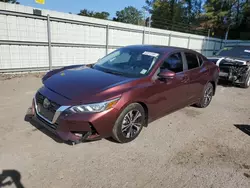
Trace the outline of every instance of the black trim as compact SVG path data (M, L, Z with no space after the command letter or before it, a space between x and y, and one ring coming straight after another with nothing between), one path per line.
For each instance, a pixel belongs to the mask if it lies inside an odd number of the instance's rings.
M36 113L35 116L34 115L36 121L38 121L38 123L39 123L44 127L55 134L56 134L56 129L58 128L54 125L50 124L44 120Z

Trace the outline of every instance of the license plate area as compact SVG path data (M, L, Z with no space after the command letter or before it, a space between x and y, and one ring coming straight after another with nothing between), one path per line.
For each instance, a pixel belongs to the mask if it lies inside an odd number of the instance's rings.
M229 74L225 72L221 72L220 71L219 76L223 77L227 77L228 75Z
M54 112L50 111L52 110L46 109L40 104L37 104L37 110L39 114L45 118L50 121L52 121L54 116Z

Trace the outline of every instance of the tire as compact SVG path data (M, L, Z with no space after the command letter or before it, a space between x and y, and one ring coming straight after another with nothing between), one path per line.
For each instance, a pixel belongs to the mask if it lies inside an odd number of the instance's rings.
M243 81L243 83L241 85L242 88L249 88L250 84L250 73L248 73Z
M201 98L199 103L196 104L197 107L202 108L206 108L211 103L213 95L214 95L214 88L212 84L212 83L209 82L205 87L204 89L202 98Z
M142 129L146 122L145 113L144 109L140 104L136 103L131 103L133 104L128 105L121 113L116 121L112 131L112 136L117 142L122 143L126 143L130 142L136 138L140 133Z

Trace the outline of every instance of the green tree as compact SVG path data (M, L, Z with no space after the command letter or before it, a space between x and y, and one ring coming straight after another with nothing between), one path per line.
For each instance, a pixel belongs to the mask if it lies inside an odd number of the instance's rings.
M174 22L181 20L181 16L182 10L181 12L180 8L181 7L176 4L176 0L146 0L146 2L147 6L145 7L151 14L152 23L152 27L167 29L171 29L171 24L172 26Z
M143 17L142 12L138 10L135 7L131 6L127 6L129 7L125 7L123 10L119 11L116 12L116 17L112 19L115 21L126 23L135 24L139 24L143 22Z
M229 39L237 39L246 40L250 40L250 8L250 4L249 0L245 0L247 1L243 2L242 6L240 7L240 11L239 15L235 15L239 17L235 19L239 21L239 23L235 27L230 30L229 35Z
M243 18L243 14L242 14L244 6L246 2L246 0L229 0L225 1L219 0L221 1L215 0L206 0L204 7L205 13L202 15L204 20L203 25L206 28L212 28L215 32L217 36L219 36L223 37L227 31L231 28L233 28L238 27L241 23Z
M250 33L248 25L250 21L249 19L250 9L250 0L146 0L146 4L145 8L151 13L152 27L154 27L179 31L182 31L200 34L207 34L207 30L209 29L218 37L225 37L225 34L229 31L232 33L228 36L236 38L240 36L243 31L245 32L245 37L247 32Z
M80 14L79 12L78 15L92 17L101 19L105 19L107 20L110 14L107 12L98 12L90 11L86 9L82 9L84 10L80 10Z
M0 0L0 2L3 2L15 4L21 4L15 0Z
M152 23L152 27L175 30L180 31L188 31L193 30L195 29L195 25L199 24L198 20L202 11L202 0L146 0L146 4L145 9L149 11L151 13Z

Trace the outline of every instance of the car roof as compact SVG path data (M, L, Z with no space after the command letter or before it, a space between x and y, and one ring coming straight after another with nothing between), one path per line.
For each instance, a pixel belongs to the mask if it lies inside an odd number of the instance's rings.
M185 48L171 46L157 45L131 45L129 46L124 47L127 48L131 48L138 49L142 50L155 52L158 53L169 53L182 50L188 51L187 50L194 53L198 53L198 52Z

